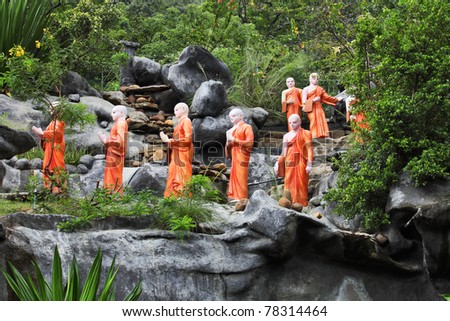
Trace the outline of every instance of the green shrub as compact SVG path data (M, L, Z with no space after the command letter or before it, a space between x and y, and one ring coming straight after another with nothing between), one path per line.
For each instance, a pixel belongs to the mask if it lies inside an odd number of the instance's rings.
M400 5L383 11L380 16L375 18L369 14L361 16L357 25L357 38L355 42L355 57L350 73L353 90L359 100L357 109L365 114L368 128L356 131L359 138L354 140L349 151L340 161L337 188L326 195L327 199L337 202L336 212L351 218L361 214L366 228L377 228L382 224L388 222L388 216L384 211L390 187L397 182L400 173L407 173L417 185L425 184L428 180L450 176L450 143L449 136L450 102L448 98L450 87L448 80L450 42L449 38L442 38L442 34L450 32L450 8L445 1L425 1L420 5L413 1L407 1Z
M204 206L206 202L217 202L220 198L220 194L218 190L214 188L211 180L207 176L199 175L194 175L182 191L180 195L168 197L160 200L156 205L157 219L157 227L167 229L177 232L182 239L187 235L186 232L195 230L199 224L210 221L212 217L212 210Z
M76 200L76 206L68 207L65 213L74 216L74 218L58 224L58 228L68 232L83 228L89 227L93 219L103 218L113 216L133 216L152 215L155 213L153 204L157 201L151 190L147 190L131 193L126 189L124 194L112 193L107 189L97 188L91 196Z

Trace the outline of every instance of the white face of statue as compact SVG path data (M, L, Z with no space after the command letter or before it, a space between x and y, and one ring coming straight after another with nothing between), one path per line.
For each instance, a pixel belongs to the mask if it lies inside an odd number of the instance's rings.
M123 112L119 110L121 109L115 108L114 107L111 113L111 115L113 119L113 121L117 121L121 118L123 117Z
M289 119L289 124L292 130L298 130L301 126L301 121L299 117L298 116L296 117L293 115L291 115Z
M181 105L176 105L174 109L174 113L176 118L179 119L184 116L186 115L186 109Z
M293 78L287 78L286 80L286 84L288 88L293 88L295 86L295 82Z
M232 110L229 114L230 121L235 125L239 123L242 119L242 115L238 112L240 111Z

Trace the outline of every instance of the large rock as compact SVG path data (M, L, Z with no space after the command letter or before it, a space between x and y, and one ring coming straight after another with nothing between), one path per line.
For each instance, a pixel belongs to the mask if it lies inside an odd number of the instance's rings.
M450 178L435 180L424 186L416 187L405 173L400 178L399 183L391 188L385 211L390 214L392 224L385 228L385 232L389 240L389 248L393 256L399 256L408 253L407 258L416 257L423 258L427 271L436 278L448 278L450 271L450 200Z
M193 117L197 118L201 118L207 116L211 116L213 117L218 115L226 108L227 104L227 96L226 89L222 83L218 81L211 80L203 82L196 92L193 98L189 113Z
M41 122L45 121L46 118L41 111L36 110L33 105L30 101L19 101L15 99L2 94L0 94L0 116L5 118L8 125L7 126L12 128L16 130L23 130L27 129L29 125L33 125L40 126Z
M22 170L14 168L7 163L9 162L4 161L0 161L0 192L7 192L7 193L25 191L29 180L29 178L32 173L30 170Z
M100 93L92 87L89 84L86 79L77 73L72 71L68 71L63 79L61 89L61 94L65 96L72 94L78 94L81 96L91 96L102 97Z
M0 218L8 233L5 241L0 242L0 263L7 258L22 272L33 272L31 259L35 259L43 271L44 277L50 279L54 246L58 245L64 272L66 272L74 254L80 267L80 275L86 275L99 248L103 251L103 274L114 258L119 269L116 281L116 299L121 300L141 278L143 291L140 300L271 300L293 300L298 301L333 300L441 300L440 293L448 293L449 287L437 291L425 270L411 270L409 266L393 264L369 234L345 232L334 227L325 220L279 207L264 191L258 191L253 194L244 212L234 212L230 205L213 205L215 222L222 222L214 234L192 233L182 243L173 232L149 229L153 217L126 218L118 219L113 217L94 221L91 229L78 232L64 233L57 230L55 225L70 218L64 215L38 215L17 213ZM0 282L0 300L12 299L6 291L6 286Z
M104 99L93 96L85 96L81 98L81 103L85 104L90 112L96 115L97 120L95 124L89 125L82 129L77 127L71 128L70 135L66 135L66 142L74 145L80 149L84 149L93 154L100 154L104 152L104 148L97 135L98 131L109 137L111 128L114 123L111 114L114 105ZM130 112L135 110L131 108L128 108L129 113Z
M17 131L8 127L0 125L0 159L8 159L14 156L25 152L37 146L36 142L33 138L30 133L22 131Z
M131 190L135 192L150 189L154 191L156 195L163 196L166 185L168 170L167 166L162 166L158 164L154 164L146 163L138 169L134 175L128 180L128 185Z
M123 105L127 106L128 105L124 98L126 98L123 92L119 91L109 91L107 92L102 92L102 98L114 105Z
M181 101L179 96L171 89L160 92L156 92L152 94L152 95L157 105L158 103L158 108L168 114L173 114L175 105Z
M252 152L249 167L248 184L248 188L249 196L254 195L252 194L258 190L263 190L267 191L271 190L271 188L276 186L278 181L274 175L273 166L278 156L264 154L255 152Z
M142 86L146 86L156 84L159 80L161 76L161 70L162 68L160 64L150 59L143 57L133 57L131 61L131 66L135 81L137 85Z
M203 82L210 80L220 81L227 87L231 85L232 81L231 73L226 65L221 61L216 58L204 48L197 46L189 46L183 50L179 58L178 62L170 66L168 72L167 79L172 89L182 97L192 97Z

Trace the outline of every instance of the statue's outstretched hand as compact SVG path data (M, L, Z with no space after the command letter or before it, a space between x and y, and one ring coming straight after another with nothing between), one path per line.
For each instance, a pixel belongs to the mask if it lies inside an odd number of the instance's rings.
M170 141L168 137L165 133L161 131L160 133L160 137L163 143L164 142L166 143Z

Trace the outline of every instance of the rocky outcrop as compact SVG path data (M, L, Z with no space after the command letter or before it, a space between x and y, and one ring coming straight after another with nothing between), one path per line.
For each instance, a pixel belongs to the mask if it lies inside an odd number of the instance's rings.
M72 94L78 94L81 96L89 96L102 97L100 93L97 90L90 86L86 79L79 74L73 71L68 71L64 77L62 83L61 90L61 94L65 96Z
M142 279L143 292L140 300L381 300L441 300L440 292L450 290L449 281L441 282L438 292L426 263L419 259L406 263L389 256L389 251L378 243L375 235L344 230L336 227L326 218L297 212L279 207L276 201L263 191L259 190L253 194L244 212L237 212L229 205L214 204L214 220L209 225L211 233L191 233L187 239L180 241L173 232L150 229L151 217L131 218L109 218L95 222L91 229L80 232L66 233L58 231L56 224L69 218L62 215L31 215L16 213L3 218L2 222L8 232L5 240L0 245L4 250L1 261L8 259L22 271L32 271L30 260L35 258L44 271L45 277L50 278L53 247L58 244L65 272L74 254L80 266L80 274L85 276L98 249L102 249L104 256L104 274L114 256L119 269L116 288L118 301L124 296L138 280ZM0 290L0 299L4 300L12 298L3 286Z
M0 159L8 159L18 154L24 153L37 145L30 133L22 131L18 131L5 126L0 125Z
M404 257L406 261L415 258L422 259L428 273L435 279L447 279L450 274L450 185L450 178L431 181L425 186L416 187L404 173L400 178L399 183L392 187L386 209L390 216L393 223L385 228L382 232L387 236L389 243L387 247L392 257Z
M160 64L150 59L143 57L133 57L131 63L131 67L134 72L134 79L136 80L136 84L140 86L144 86L157 83L160 78L161 72L161 68L162 68Z
M209 80L210 81L203 82L195 93L192 103L190 107L190 114L195 115L196 118L210 116L214 117L221 113L227 106L227 95L225 86L219 81Z
M210 80L220 81L228 88L232 82L231 74L227 66L221 61L216 58L209 52L203 48L198 46L189 46L183 50L177 62L171 65L168 70L167 79L172 89L180 95L180 97L192 97L203 82Z

